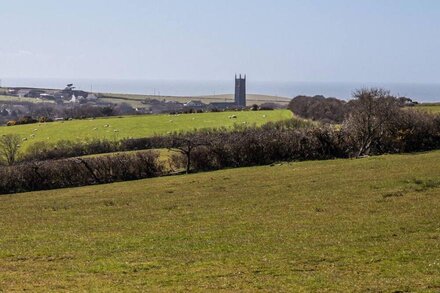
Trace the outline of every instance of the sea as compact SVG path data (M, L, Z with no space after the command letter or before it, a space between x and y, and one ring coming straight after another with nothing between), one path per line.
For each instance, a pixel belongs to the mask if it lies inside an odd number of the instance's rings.
M166 96L201 96L225 94L229 94L234 92L234 79L229 80L217 81L149 80L107 79L77 79L73 78L69 79L53 78L1 78L1 86L6 87L30 87L53 88L64 88L66 84L73 83L76 88L87 91L105 93L115 93L138 94ZM404 83L344 82L274 82L254 81L248 77L247 84L247 93L260 94L292 98L298 95L322 95L328 97L334 97L347 100L351 98L353 93L356 89L376 87L383 88L391 91L392 95L405 96L419 102L440 102L440 84Z

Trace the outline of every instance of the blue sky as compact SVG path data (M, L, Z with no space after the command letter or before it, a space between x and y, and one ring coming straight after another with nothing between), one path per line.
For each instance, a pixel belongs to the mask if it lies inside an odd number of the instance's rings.
M236 72L242 72L258 81L300 81L323 82L339 81L370 82L405 82L440 83L440 1L430 0L296 0L173 0L133 0L117 1L113 0L39 1L18 0L10 1L0 0L0 77L99 78L170 80L228 80Z

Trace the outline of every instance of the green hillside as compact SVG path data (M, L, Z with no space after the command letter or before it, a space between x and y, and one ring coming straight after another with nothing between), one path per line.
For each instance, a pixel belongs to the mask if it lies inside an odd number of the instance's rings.
M18 102L22 102L41 103L54 103L54 101L47 100L43 100L38 98L34 98L20 97L10 96L0 95L0 102L12 102L10 103Z
M275 111L264 111L226 112L193 114L171 115L154 115L132 116L93 119L87 120L79 120L34 124L5 127L0 127L0 135L11 133L16 133L28 140L23 142L24 147L35 141L48 141L53 142L61 140L83 140L93 138L120 139L130 137L144 137L176 131L187 131L195 129L220 127L222 126L231 127L235 124L241 124L245 123L249 125L255 124L260 125L271 121L275 121L292 118L292 113L287 110L277 110ZM228 119L232 115L236 115L237 119Z
M107 185L4 196L0 199L0 291L127 291L207 291L217 290L315 292L438 292L440 288L440 151L430 153L373 157L365 159L304 162L252 168L235 169L181 176L166 177Z
M146 106L140 102L146 99L154 99L171 101L175 101L185 103L191 100L199 100L203 102L208 104L214 102L231 102L235 99L233 94L222 94L199 96L157 96L151 95L129 94L125 94L103 93L107 97L99 99L102 101L114 103L121 103L123 102L128 103L135 107L142 107ZM260 105L266 103L276 103L282 105L287 105L292 98L284 97L267 95L259 94L247 94L247 104L249 105L256 104Z

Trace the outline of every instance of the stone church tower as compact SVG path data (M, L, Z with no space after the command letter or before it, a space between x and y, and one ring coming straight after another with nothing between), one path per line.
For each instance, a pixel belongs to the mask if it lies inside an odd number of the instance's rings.
M243 79L241 75L241 73L237 79L237 74L235 77L235 104L240 107L246 107L246 76L245 74Z

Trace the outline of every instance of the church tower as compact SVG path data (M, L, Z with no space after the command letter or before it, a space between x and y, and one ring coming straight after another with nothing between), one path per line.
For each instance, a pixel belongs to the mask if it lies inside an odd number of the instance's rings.
M241 73L237 79L237 74L235 77L235 104L240 107L246 107L246 76L245 74L243 79L241 75Z

